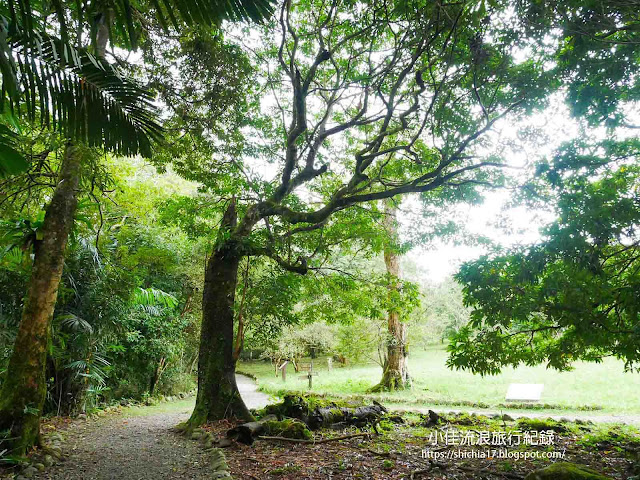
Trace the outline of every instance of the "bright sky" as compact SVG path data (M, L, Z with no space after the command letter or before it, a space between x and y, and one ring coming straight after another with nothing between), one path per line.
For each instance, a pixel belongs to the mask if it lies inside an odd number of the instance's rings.
M504 245L528 244L534 242L540 238L539 229L545 223L543 213L531 212L524 207L506 208L509 196L508 192L502 191L495 191L487 194L485 202L480 206L460 205L454 212L450 212L456 219L460 219L467 226L469 233L488 237L495 242ZM435 240L431 245L414 247L406 256L408 261L416 264L424 278L418 279L424 282L437 283L454 274L463 262L475 259L488 251L484 246L447 243ZM406 221L406 216L398 215L403 229L410 228ZM506 228L512 230L507 233Z
M483 236L502 246L510 246L533 243L540 239L540 228L552 220L550 212L532 211L523 206L509 206L511 191L502 189L485 192L485 202L480 205L459 204L456 208L449 209L442 214L465 225L470 236ZM502 140L510 140L519 145L515 149L505 152L504 157L506 162L512 166L525 169L540 158L550 156L560 144L579 135L578 126L571 118L562 98L558 97L551 102L551 106L541 113L528 118L520 125L509 123L497 126L496 135ZM487 252L487 246L456 244L450 242L434 241L428 245L418 246L407 254L407 260L416 264L424 277L420 281L438 283L455 273L463 262L475 259ZM420 206L416 200L403 201L398 217L400 224L400 233L410 232L413 224L412 217L419 214ZM520 139L519 131L523 126L538 128L541 136L535 145Z

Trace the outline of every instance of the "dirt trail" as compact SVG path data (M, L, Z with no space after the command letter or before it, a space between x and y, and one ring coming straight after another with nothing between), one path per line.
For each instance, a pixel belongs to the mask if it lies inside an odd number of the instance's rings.
M245 403L249 408L259 409L264 407L270 403L270 397L265 393L258 391L257 383L251 378L244 375L236 374L236 380L238 388Z
M129 409L124 415L110 415L94 420L74 422L66 432L66 440L63 450L67 457L65 461L34 475L33 479L86 480L110 480L211 479L210 456L197 443L174 432L173 427L189 418L194 406L194 397L183 400L151 407ZM249 408L261 408L268 403L269 397L258 390L255 382L247 377L238 375L237 380L242 396Z
M410 406L392 405L389 409L397 411L409 411L425 413L430 409L440 413L453 412L459 413L464 412L471 414L474 413L480 415L490 416L498 414L507 414L514 419L521 418L540 418L544 419L549 418L556 420L580 421L598 423L614 423L640 426L640 415L628 414L595 414L587 413L583 414L567 413L568 414L547 413L535 411L511 410L506 409L502 410L487 410L467 409L463 410L435 405L431 407L416 407Z
M183 479L206 479L211 478L208 455L197 443L178 434L171 429L179 423L187 419L193 407L193 399L175 402L172 412L160 411L154 413L154 407L149 407L148 411L149 415L137 416L109 416L83 422L74 423L67 432L67 441L63 448L64 453L69 455L66 460L33 477L37 479L92 480L130 479L136 480Z

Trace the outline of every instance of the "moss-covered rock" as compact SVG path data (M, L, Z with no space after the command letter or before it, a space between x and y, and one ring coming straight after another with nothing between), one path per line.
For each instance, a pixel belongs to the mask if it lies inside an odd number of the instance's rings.
M449 421L452 423L464 426L481 425L485 425L489 422L489 418L486 416L473 413L470 414L465 412L461 412L463 413L458 413L454 416L449 418Z
M280 419L285 417L302 418L308 416L310 410L306 400L304 397L296 395L285 395L281 403L268 405L263 409L257 412L260 419L268 415L275 415Z
M558 433L562 433L567 431L567 427L557 421L550 418L546 419L524 418L520 418L517 422L518 428L523 431L546 431L551 430Z
M285 394L281 403L267 405L264 409L256 411L256 417L262 418L268 415L276 415L279 419L288 418L296 418L306 422L310 414L319 408L345 408L357 406L362 402L357 402L352 405L349 401L343 400L329 399L322 396L315 395L293 394Z
M525 480L612 480L611 478L603 475L589 468L571 463L567 462L559 462L530 473L525 478Z
M302 439L309 440L313 438L312 434L304 423L294 419L287 419L280 421L268 421L264 423L264 434L270 436L278 436L287 438Z

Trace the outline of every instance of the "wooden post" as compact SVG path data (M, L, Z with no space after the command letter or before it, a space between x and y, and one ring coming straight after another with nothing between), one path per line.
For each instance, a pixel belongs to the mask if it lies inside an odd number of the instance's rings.
M285 361L279 368L281 370L282 374L282 378L283 382L286 382L286 370L288 362L289 361Z
M312 387L313 367L313 359L311 359L310 364L308 375L309 388L311 391Z
M330 357L328 357L327 360L328 367L328 371L330 372L332 371L332 367L333 359Z

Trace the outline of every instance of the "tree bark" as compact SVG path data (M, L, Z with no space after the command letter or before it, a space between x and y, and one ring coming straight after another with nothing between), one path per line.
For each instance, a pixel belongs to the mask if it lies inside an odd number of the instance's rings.
M149 391L149 396L153 396L155 394L155 390L164 371L167 365L165 357L162 357L158 363L152 375L150 380Z
M195 408L188 423L190 429L209 421L233 417L249 421L254 419L241 398L235 379L235 362L233 357L234 335L234 306L238 269L241 258L238 247L233 240L221 240L207 263L203 296L203 314L198 365L198 391ZM221 226L221 239L236 226L237 218L234 201L232 201L224 215Z
M46 358L50 336L50 327L57 298L58 289L63 270L64 256L69 234L72 230L77 203L77 194L80 172L80 153L77 147L68 142L61 165L59 181L46 212L42 228L42 240L36 240L34 248L34 261L18 332L0 395L0 431L8 431L8 437L4 441L0 436L0 447L7 448L15 455L22 455L39 440L39 425L46 393Z
M114 15L113 9L107 8L105 11L100 13L97 22L96 41L95 50L96 56L101 59L105 59L107 45L110 37L109 32L113 25Z
M384 366L383 376L380 382L373 391L406 389L410 384L407 363L407 333L406 324L401 321L398 312L391 306L388 312L388 332L387 357ZM398 290L398 280L401 274L400 270L399 257L396 251L397 241L397 222L396 218L397 208L392 200L386 200L385 205L384 226L389 238L384 247L384 256L386 269L389 276L389 295Z
M238 360L244 347L245 324L244 319L244 307L245 305L249 279L250 257L247 257L246 268L244 274L244 280L241 299L238 311L238 323L233 356L234 362Z

